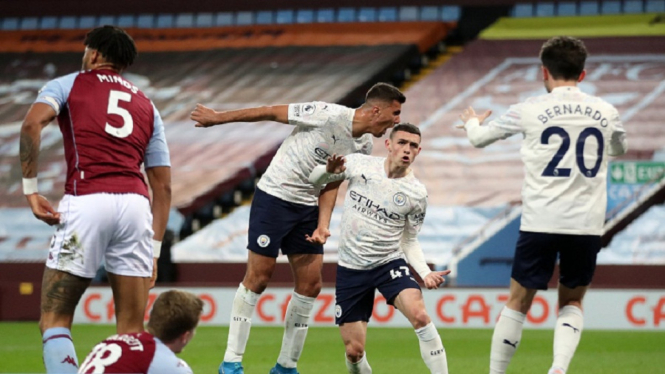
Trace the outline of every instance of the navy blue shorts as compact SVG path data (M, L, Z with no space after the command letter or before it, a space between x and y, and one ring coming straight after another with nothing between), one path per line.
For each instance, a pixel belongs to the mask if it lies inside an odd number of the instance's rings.
M548 283L552 276L558 255L560 264L560 273L559 282L569 288L575 288L579 286L588 286L591 282L595 271L597 255L601 248L601 237L594 235L578 235L538 233L521 231L517 242L511 277L525 288L545 290L548 288Z
M338 265L336 281L336 306L335 313L337 325L360 321L369 321L373 311L375 292L377 288L389 305L394 305L395 299L400 292L406 289L421 289L411 273L407 264L402 258L370 270L355 270Z
M248 249L262 255L274 258L278 257L280 248L283 254L323 254L323 246L307 242L304 235L311 235L318 226L318 206L309 206L286 201L268 194L256 187L250 210L250 215L248 235Z

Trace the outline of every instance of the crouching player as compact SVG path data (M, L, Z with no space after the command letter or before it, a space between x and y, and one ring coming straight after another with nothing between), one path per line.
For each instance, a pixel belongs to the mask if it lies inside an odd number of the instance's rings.
M171 374L192 374L191 370L187 364L176 356L192 340L203 309L203 302L197 297L191 293L177 290L173 290L161 293L156 300L152 309L147 327L148 332L113 335L95 346L82 364L79 370L80 374L101 373Z
M310 182L318 185L348 178L349 184L344 203L339 251L336 290L336 318L346 350L346 363L349 373L367 374L372 372L365 353L367 325L373 310L375 291L379 290L389 304L397 308L412 324L420 342L421 356L431 373L448 374L446 354L440 336L426 311L420 287L411 274L405 258L418 273L428 289L435 289L444 282L443 276L450 272L432 272L427 265L416 236L424 220L427 202L426 188L416 179L410 167L420 151L421 131L415 126L407 123L395 126L385 144L389 154L386 158L355 154L344 157L333 155L325 165L317 166L310 175ZM321 210L319 217L319 229L328 229L332 208L331 208Z

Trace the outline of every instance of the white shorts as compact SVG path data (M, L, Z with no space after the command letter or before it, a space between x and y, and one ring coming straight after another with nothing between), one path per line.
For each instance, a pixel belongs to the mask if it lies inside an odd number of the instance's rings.
M147 198L137 194L112 194L100 193L80 196L65 195L59 205L58 210L61 214L61 222L52 239L46 264L47 267L82 277L93 279L103 259L107 271L114 274L126 276L148 277L152 275L153 263L153 255L152 240L153 236L151 207Z

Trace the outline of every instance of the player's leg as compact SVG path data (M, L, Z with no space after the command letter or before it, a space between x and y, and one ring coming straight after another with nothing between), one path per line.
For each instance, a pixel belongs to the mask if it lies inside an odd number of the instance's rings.
M298 222L282 241L282 252L288 256L294 279L295 285L294 291L286 309L285 326L281 349L275 366L271 372L276 373L296 373L296 367L303 350L308 330L309 321L316 298L320 292L322 283L321 274L323 262L323 246L310 243L305 240L306 235L310 234L317 228L318 214L318 207L298 206L294 210L298 212Z
M341 335L345 348L345 361L347 369L350 374L371 374L372 370L367 360L365 348L367 328L367 322L363 321L357 321L355 322L344 323L339 326Z
M446 352L439 334L436 328L427 313L421 291L415 288L406 288L401 291L394 300L394 304L410 322L414 328L419 341L421 356L426 365L432 374L448 374L448 369Z
M538 289L547 289L548 282L552 275L556 260L556 235L526 232L521 232L516 248L511 277L509 300L501 312L493 333L491 346L490 363L490 374L504 374L521 341L524 320Z
M71 334L71 329L75 308L93 278L100 263L108 236L103 228L107 223L107 215L95 213L98 211L105 212L105 204L95 206L88 197L65 195L59 205L58 210L61 214L61 223L53 236L43 277L41 295L41 313L39 325L43 340L43 358L47 372L63 373L76 372L78 368L78 362ZM96 212L92 211L89 207L93 207Z
M219 374L240 374L244 372L242 361L250 333L252 315L260 295L266 288L272 276L283 238L292 228L295 223L287 202L270 195L257 188L251 205L248 236L248 257L246 273L236 293L232 304L227 345L224 355L224 359L219 368Z
M583 320L582 301L594 274L597 254L601 247L600 236L566 235L570 241L560 252L559 312L554 333L553 351L554 355L552 366L550 370L550 374L563 374L567 371L581 338L583 327Z
M340 331L345 347L345 362L349 373L371 374L372 370L368 362L365 350L366 326L372 314L376 290L374 280L376 274L375 270L356 270L347 268L338 264L337 271L335 293L336 304L335 311L335 323L340 327Z
M144 332L144 319L150 286L150 277L130 276L126 276L113 273L113 270L107 269L108 278L112 288L115 307L116 327L116 332L120 334Z

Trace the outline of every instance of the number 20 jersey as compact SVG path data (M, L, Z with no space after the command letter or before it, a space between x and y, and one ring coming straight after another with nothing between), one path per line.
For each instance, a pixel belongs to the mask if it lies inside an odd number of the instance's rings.
M65 193L71 195L84 195L96 193L135 193L148 197L148 190L141 169L141 164L145 162L145 167L170 166L169 154L164 134L164 126L158 112L150 100L135 86L113 70L99 69L70 74L50 81L40 90L36 102L47 104L55 110L63 137L67 170Z
M523 209L520 230L534 232L586 235L602 235L607 203L607 176L608 152L614 143L621 141L625 148L625 133L616 108L599 98L583 93L576 87L557 87L548 94L530 98L523 102L512 106L506 114L488 124L497 138L505 138L516 133L523 133L524 139L521 148L521 156L525 169L525 177L522 192Z

